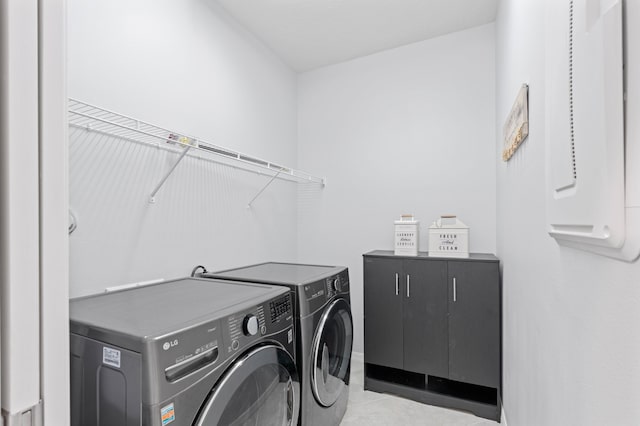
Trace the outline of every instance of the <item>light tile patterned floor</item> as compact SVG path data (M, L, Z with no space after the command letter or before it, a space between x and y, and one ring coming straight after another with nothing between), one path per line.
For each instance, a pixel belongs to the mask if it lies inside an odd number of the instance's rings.
M355 354L352 360L348 408L340 426L353 426L357 425L376 426L391 426L396 425L413 426L498 426L498 423L475 416L466 412L432 406L420 403L403 398L390 395L367 391L363 390L363 362L361 354Z

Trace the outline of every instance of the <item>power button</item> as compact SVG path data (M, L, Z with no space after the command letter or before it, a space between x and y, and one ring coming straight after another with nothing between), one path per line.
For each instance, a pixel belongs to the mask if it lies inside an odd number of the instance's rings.
M239 347L239 341L237 340L233 340L231 346L233 350L237 350Z

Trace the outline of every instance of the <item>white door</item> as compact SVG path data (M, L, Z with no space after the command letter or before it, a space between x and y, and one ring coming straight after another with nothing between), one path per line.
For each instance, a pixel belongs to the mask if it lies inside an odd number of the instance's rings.
M68 312L67 185L65 43L65 4L63 0L0 0L0 106L0 234L1 392L2 422L7 426L15 424L38 424L42 419L45 425L68 425Z

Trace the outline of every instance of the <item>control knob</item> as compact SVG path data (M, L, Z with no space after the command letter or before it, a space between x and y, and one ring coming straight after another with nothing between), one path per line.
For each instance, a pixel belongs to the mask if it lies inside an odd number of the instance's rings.
M331 286L333 290L333 291L338 292L340 291L340 283L339 278L335 278L331 280Z
M257 334L259 327L258 319L255 315L251 314L245 316L243 323L243 331L245 335L249 336L253 336Z

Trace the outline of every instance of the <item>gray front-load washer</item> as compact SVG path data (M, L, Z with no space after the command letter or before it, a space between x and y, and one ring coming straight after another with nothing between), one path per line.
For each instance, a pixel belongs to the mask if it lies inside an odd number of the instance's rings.
M297 338L296 359L301 382L302 392L300 423L305 426L334 426L340 424L347 407L351 355L353 340L353 328L350 304L350 289L348 269L344 267L287 263L268 262L265 263L210 273L204 273L203 277L287 286L293 298L296 321L295 325Z
M75 299L70 301L71 359L71 417L73 426L118 426L141 425L157 426L216 425L295 425L298 421L300 390L294 356L293 310L291 296L286 289L280 287L191 278L175 280L136 288Z

